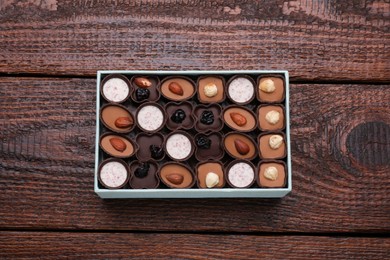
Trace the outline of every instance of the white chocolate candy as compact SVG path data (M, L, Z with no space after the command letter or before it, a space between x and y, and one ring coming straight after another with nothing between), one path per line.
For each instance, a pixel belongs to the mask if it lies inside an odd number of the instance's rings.
M181 160L189 156L192 150L192 146L191 142L188 137L182 134L173 134L167 139L166 144L166 149L168 154L173 158Z
M139 110L139 111L137 115L137 119L139 126L148 131L152 131L156 130L162 125L164 120L164 116L162 112L158 107L152 105L148 105L143 107Z
M235 79L229 84L228 91L229 95L231 99L238 103L244 103L248 101L253 97L254 93L254 87L252 83L249 79L242 77L240 77Z
M254 179L254 171L252 167L248 164L243 162L241 162L234 164L230 169L228 175L229 180L232 185L239 188L243 188L246 187L251 184Z
M111 188L116 188L121 186L126 182L127 178L127 170L123 164L118 162L113 161L107 163L101 168L100 173L100 178L102 183Z
M268 167L267 167L264 172L264 177L269 180L274 181L278 178L278 171L276 167L272 166Z
M129 93L129 87L125 81L123 79L119 78L111 78L105 82L102 88L103 90L103 95L109 100L115 102L120 102L124 101L127 97Z
M218 185L219 183L219 177L216 173L212 172L208 172L210 173L207 173L205 181L207 188L212 188Z
M265 79L267 80L262 81L259 86L259 89L264 92L269 93L270 93L274 92L276 88L274 83L273 80L269 79Z
M272 135L269 140L269 146L273 149L278 149L283 143L283 137L280 135Z

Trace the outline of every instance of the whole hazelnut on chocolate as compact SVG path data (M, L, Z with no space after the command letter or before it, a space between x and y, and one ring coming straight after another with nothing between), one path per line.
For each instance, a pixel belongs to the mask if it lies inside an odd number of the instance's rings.
M207 173L205 181L207 188L212 188L219 184L219 177L216 173L212 172L208 172L210 173Z
M262 91L267 93L271 93L275 91L276 88L274 83L271 79L268 79L264 80L264 81L260 83L259 88Z
M204 88L204 92L205 96L209 97L210 98L216 96L218 92L217 86L213 83L208 83Z
M278 177L278 171L276 167L272 166L268 167L267 167L264 172L264 177L269 180L275 181Z
M283 137L280 135L272 135L269 140L269 146L273 149L278 149L283 143Z
M280 119L280 113L274 110L272 110L268 112L265 117L266 121L272 125L274 125L278 123Z

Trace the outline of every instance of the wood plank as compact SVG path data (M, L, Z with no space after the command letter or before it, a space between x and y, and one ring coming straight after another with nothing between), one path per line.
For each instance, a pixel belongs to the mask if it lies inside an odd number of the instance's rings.
M59 259L79 258L88 259L139 258L145 259L158 258L193 259L213 259L218 258L227 259L341 259L388 259L390 250L390 239L384 238L336 237L288 236L262 236L240 235L215 235L181 234L135 233L119 233L115 234L105 233L60 233L30 232L0 232L0 259L18 259L22 258Z
M309 80L390 81L390 20L390 3L383 1L360 1L358 5L348 1L337 2L329 0L321 1L231 1L139 1L115 1L112 8L113 1L65 1L51 0L41 1L31 0L21 3L15 0L0 2L0 73L28 73L48 75L82 75L95 76L96 70L119 69L144 69L167 70L202 69L288 69L293 80Z
M23 78L0 78L0 205L0 228L134 230L170 231L265 232L390 232L389 214L390 210L390 89L388 85L335 85L329 84L291 85L291 129L293 172L293 192L284 199L227 199L101 200L93 191L95 111L95 80L89 79Z

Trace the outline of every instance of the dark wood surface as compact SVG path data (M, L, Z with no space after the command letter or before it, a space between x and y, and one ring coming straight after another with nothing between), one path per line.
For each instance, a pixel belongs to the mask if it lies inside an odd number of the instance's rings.
M260 259L286 259L286 254L291 259L338 259L342 258L361 259L388 259L390 243L390 239L354 237L331 237L325 236L321 237L303 236L259 236L225 235L179 234L153 234L135 233L131 234L105 233L81 233L7 232L0 232L0 243L0 258L5 259L15 257L29 259L33 257L38 257L42 259L104 259L135 258L148 259L155 258L196 259L213 259L218 258L245 259L249 258ZM25 245L20 249L20 243ZM35 250L39 247L39 251Z
M108 1L7 0L0 3L0 258L114 258L127 257L148 258L154 257L200 258L325 258L360 258L385 259L390 257L390 242L386 236L390 231L390 3L382 1L220 1L206 3L194 1ZM293 181L293 193L282 199L227 199L101 200L93 191L96 73L97 69L289 69L291 76L291 134Z

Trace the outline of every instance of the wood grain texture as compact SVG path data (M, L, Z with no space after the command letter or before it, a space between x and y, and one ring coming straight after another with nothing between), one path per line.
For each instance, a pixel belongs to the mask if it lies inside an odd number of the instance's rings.
M117 200L102 200L93 193L95 112L95 79L0 78L0 177L0 229L26 229L121 230L240 232L390 232L390 177L390 87L381 85L291 85L291 130L293 173L293 192L283 199L213 199Z
M317 237L277 236L215 235L138 233L134 234L121 233L117 234L95 233L62 233L0 232L0 259L29 259L33 258L46 259L67 259L71 258L94 259L133 258L142 259L163 258L188 259L314 259L388 259L390 250L390 239L345 237Z
M167 70L203 69L286 69L290 71L292 80L314 80L390 81L390 2L382 0L338 1L334 0L248 1L243 0L193 1L186 0L172 1L121 0L117 1L25 0L8 0L0 2L0 73L28 73L44 75L66 75L95 76L96 70L109 69L144 69Z

